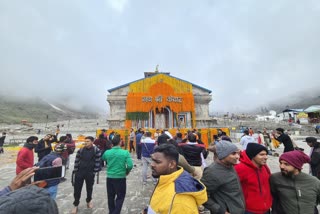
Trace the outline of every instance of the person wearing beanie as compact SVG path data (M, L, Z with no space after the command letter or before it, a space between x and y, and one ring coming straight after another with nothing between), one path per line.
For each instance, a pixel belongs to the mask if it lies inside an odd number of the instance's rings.
M67 150L67 146L63 143L59 143L54 147L54 151L46 155L36 164L35 165L41 167L39 168L50 167L62 167L62 153ZM58 179L54 179L46 180L47 185L44 187L49 193L51 198L55 200L56 198L57 193L58 189L58 185L60 182L60 178L56 178ZM37 178L37 176L35 176L35 180L42 180L41 177ZM42 174L38 175L41 176L41 175Z
M217 155L217 160L205 169L202 177L201 182L207 187L208 201L203 205L213 213L217 214L234 213L241 214L245 213L245 202L240 182L237 174L233 166L238 163L239 157L239 150L236 145L228 141L219 141L221 142L216 142L215 147Z
M304 152L297 150L283 153L279 159L281 172L274 173L270 177L270 183L271 191L273 198L272 213L304 214L309 213L318 213L317 207L318 201L320 197L320 181L315 177L305 173L301 171L304 163L309 163L310 159Z
M310 156L310 174L317 177L319 180L320 178L320 144L318 141L317 143L317 138L313 137L307 137L305 140L306 143L307 141L308 146L311 147Z
M281 143L283 143L284 147L284 149L283 153L287 152L292 151L294 150L294 146L292 141L289 135L288 135L284 133L284 129L282 128L277 128L276 131L275 135L274 133L274 138Z
M17 175L22 171L25 169L32 167L33 167L34 163L34 154L33 149L37 146L38 142L38 137L34 136L29 136L31 137L27 138L26 142L23 147L18 153L16 161L16 173ZM31 183L31 180L30 181Z
M13 214L17 213L30 214L58 214L59 212L56 202L51 198L46 190L42 188L40 188L35 185L30 185L10 192L5 195L0 197L0 214Z
M270 190L269 179L271 174L269 169L266 163L268 158L268 151L266 147L257 143L249 143L246 150L241 152L240 157L240 163L235 166L235 170L236 170L240 180L246 204L246 213L258 213L260 214L269 213L272 203L272 198Z

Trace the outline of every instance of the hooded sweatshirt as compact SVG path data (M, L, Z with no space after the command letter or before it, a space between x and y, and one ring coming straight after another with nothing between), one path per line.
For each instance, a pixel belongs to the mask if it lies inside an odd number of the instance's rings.
M153 193L150 200L150 205L148 209L148 213L154 213L177 214L181 214L198 213L198 206L199 206L207 201L207 197L206 188L202 183L192 177L186 172L181 168L175 172L168 175L161 175Z
M24 147L20 150L17 156L16 165L16 174L18 174L25 169L33 166L34 164L34 154L33 149L36 145L31 144L27 143L25 143Z
M272 204L272 199L269 182L270 172L269 168L265 165L258 169L252 162L247 155L245 151L242 151L240 158L240 163L234 167L237 172L240 180L240 181L245 199L246 205L246 210L253 213L259 214L265 213L271 208Z
M245 135L241 138L240 143L241 146L242 144L242 150L246 150L246 148L249 142L250 143L256 143L255 139L251 136L247 135Z

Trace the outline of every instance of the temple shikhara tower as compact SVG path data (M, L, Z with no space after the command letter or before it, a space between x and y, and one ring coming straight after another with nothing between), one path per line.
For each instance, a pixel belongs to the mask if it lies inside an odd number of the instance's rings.
M170 73L164 73L156 71L154 72L144 72L145 77L141 79L113 88L108 90L107 100L110 106L110 115L108 118L109 128L113 129L118 128L142 127L147 128L205 128L213 126L214 120L209 115L209 104L212 99L210 90L204 88L184 80L171 76Z

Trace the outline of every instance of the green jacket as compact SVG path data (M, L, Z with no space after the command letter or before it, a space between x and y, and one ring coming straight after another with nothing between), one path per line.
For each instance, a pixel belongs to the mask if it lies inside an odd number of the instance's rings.
M292 178L293 177L288 177L282 176L281 172L271 174L270 180L270 184L271 190L273 196L273 200L272 213L275 214L281 213L282 214L313 214L315 206L317 205L320 199L320 182L317 178L302 172Z
M114 146L112 149L108 150L103 154L102 159L107 162L107 177L110 178L125 178L128 173L130 172L133 167L133 163L130 154L127 150L123 150L120 146Z

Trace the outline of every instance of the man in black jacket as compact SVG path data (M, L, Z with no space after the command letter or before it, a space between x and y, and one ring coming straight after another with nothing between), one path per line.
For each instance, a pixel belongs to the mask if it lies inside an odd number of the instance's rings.
M167 131L166 129L162 131L160 136L158 136L157 140L157 144L160 145L166 143L168 143L169 138L170 140L170 136L168 136L165 132Z
M45 156L51 153L52 149L50 140L51 136L50 134L47 134L44 138L39 141L37 146L35 148L35 153L39 154L38 155L38 162Z
M189 164L197 168L202 170L201 165L202 167L202 157L205 158L207 157L207 152L204 144L199 144L197 141L197 139L196 134L192 133L189 133L188 136L188 142L186 143L180 143L178 144L179 152L180 153L183 155ZM202 178L201 177L201 174L200 177L195 177L198 179Z
M0 137L0 153L4 153L3 147L6 136L6 132L3 132L2 135L2 137Z
M294 149L294 147L291 139L290 136L284 133L284 129L280 128L277 128L276 130L275 139L279 141L281 144L282 142L284 146L284 150L283 153L287 152L295 150Z
M307 137L305 140L310 147L311 147L310 158L311 158L310 165L310 171L312 175L318 177L316 178L320 179L320 144L318 141L317 143L317 138L313 137Z
M71 213L74 214L78 213L78 207L80 200L82 188L84 181L86 182L87 197L86 200L88 208L93 208L92 199L92 194L94 182L95 173L99 172L101 169L101 152L94 144L93 146L94 138L91 136L87 136L85 139L84 147L77 152L75 161L73 174L74 174L72 181L74 185L74 204L73 202L74 207Z

